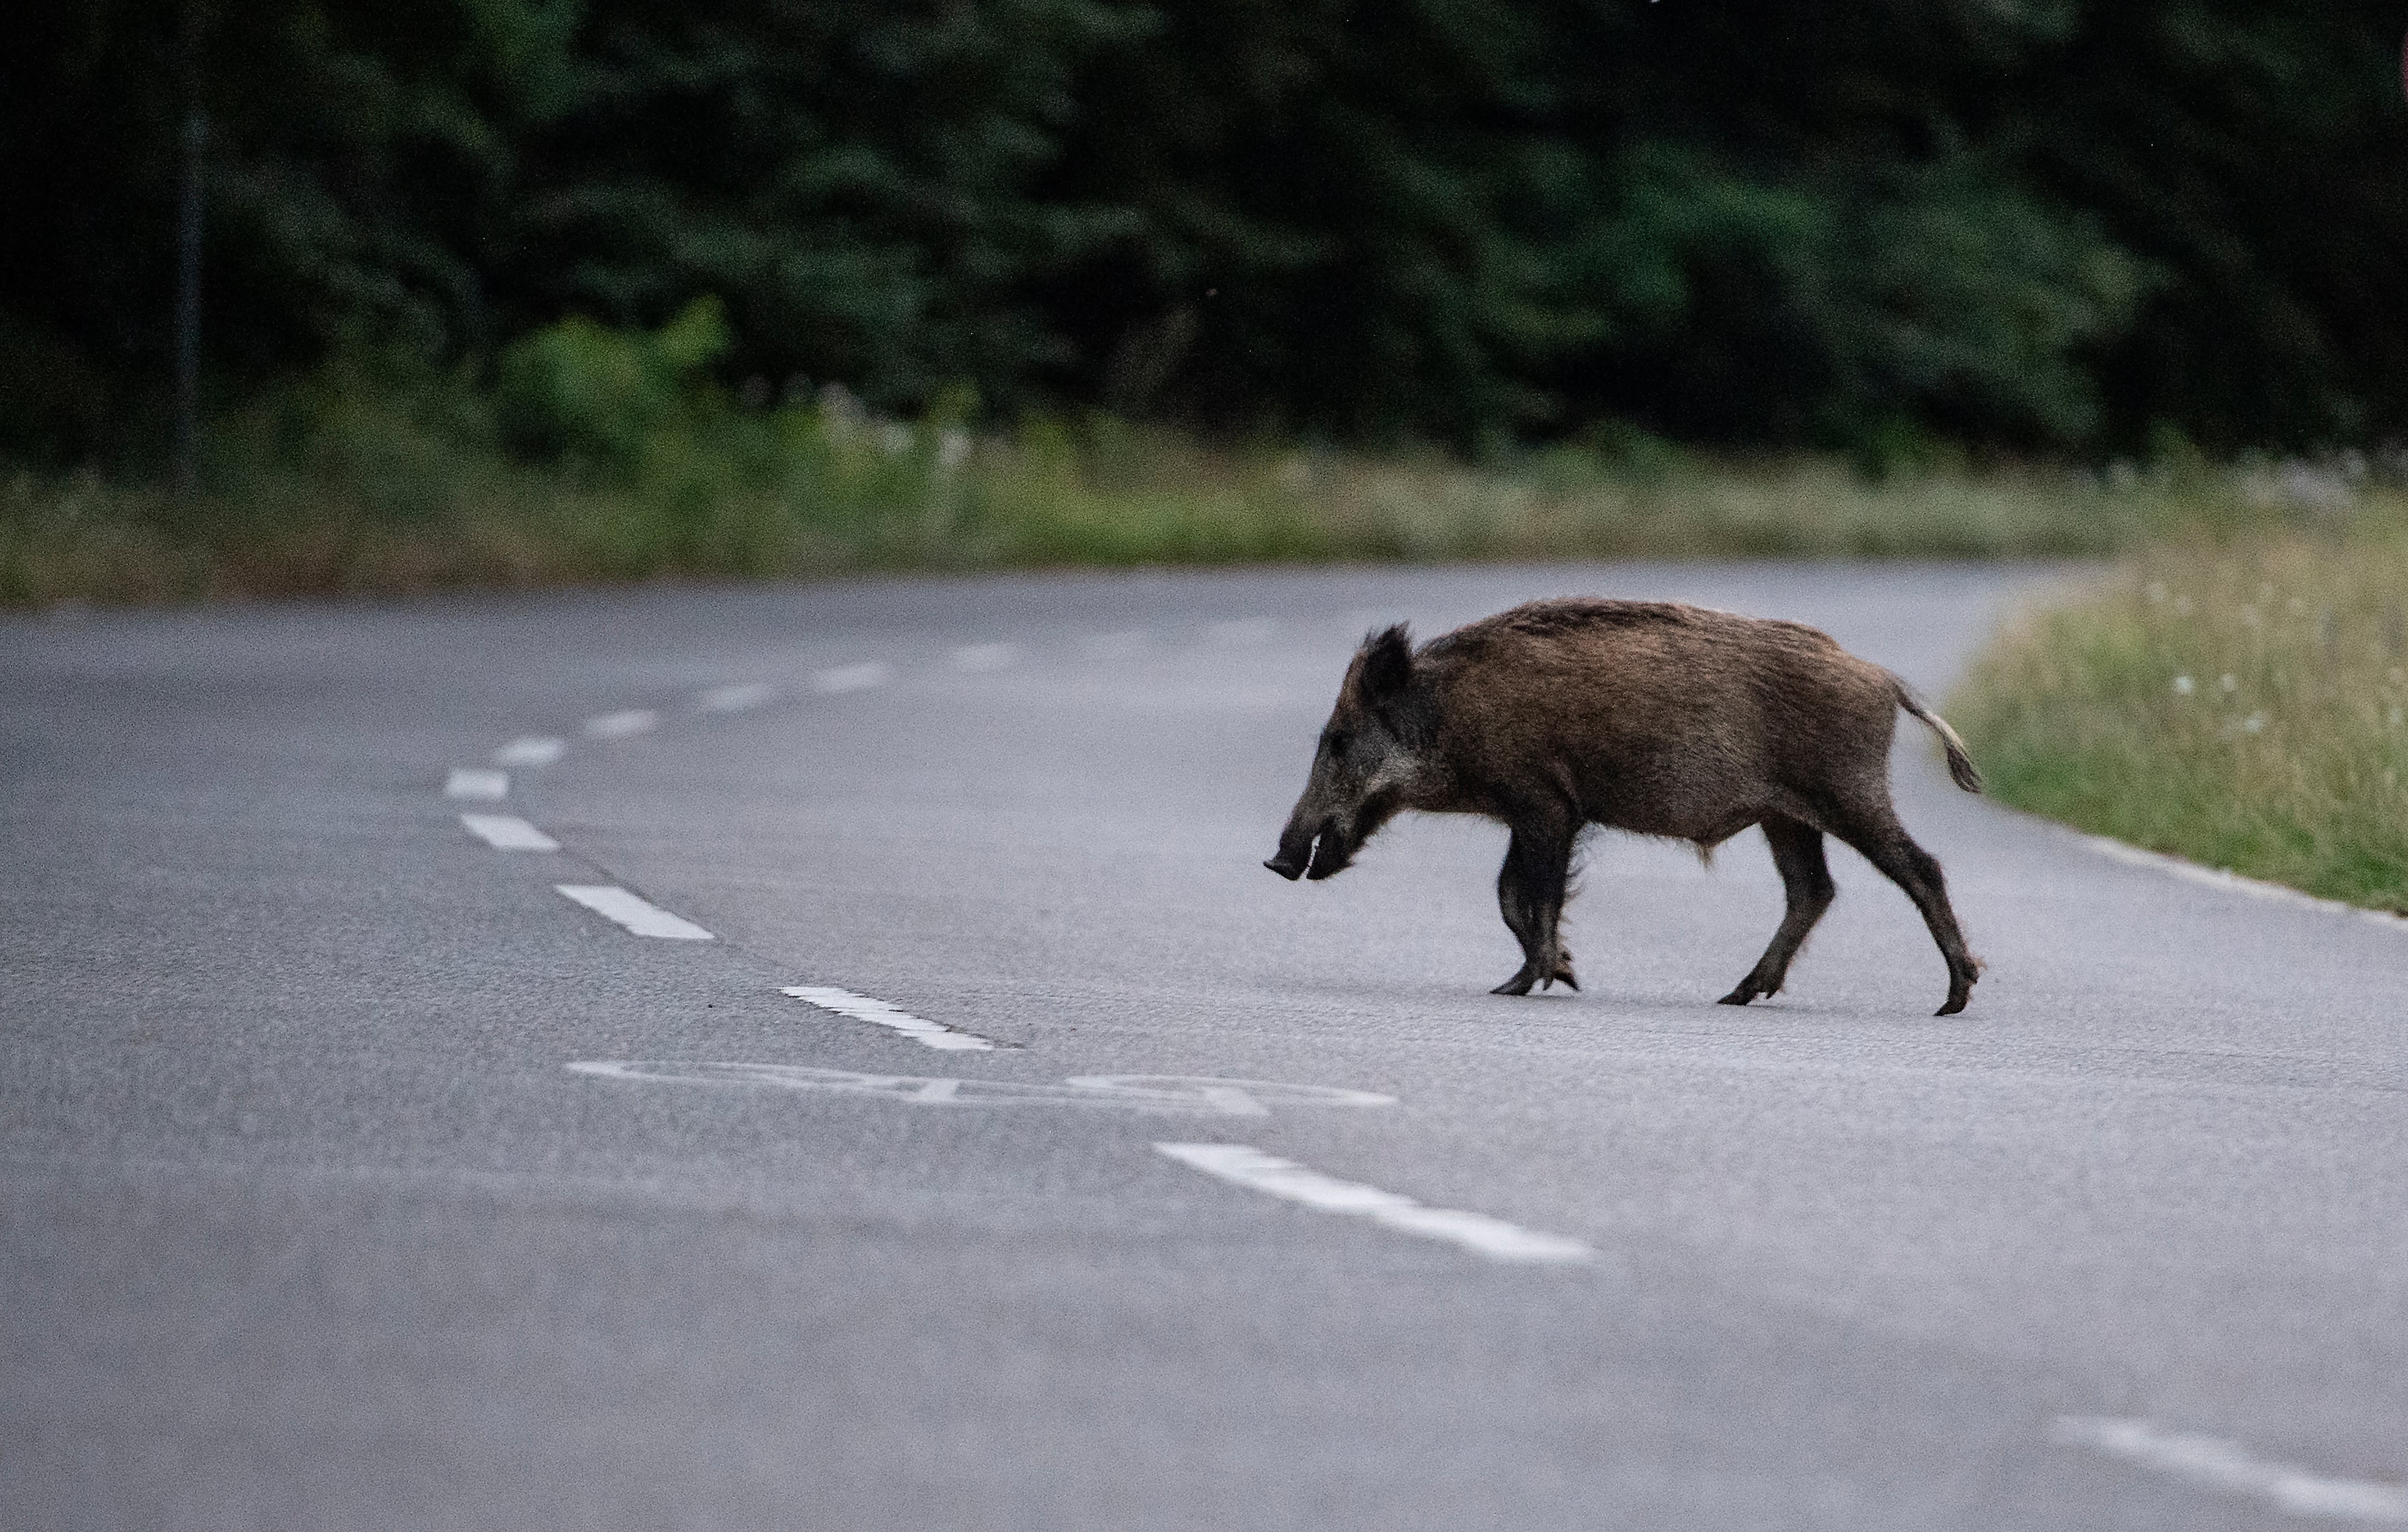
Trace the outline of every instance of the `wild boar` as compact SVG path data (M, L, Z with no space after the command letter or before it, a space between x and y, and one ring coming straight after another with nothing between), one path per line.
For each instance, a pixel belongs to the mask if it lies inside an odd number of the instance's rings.
M1557 981L1579 988L1557 931L1577 837L1590 824L1694 842L1702 854L1751 825L1762 825L1786 892L1786 912L1763 956L1721 1003L1740 1006L1782 990L1791 960L1835 895L1823 848L1827 833L1854 847L1914 901L1946 961L1951 984L1941 1016L1962 1010L1982 967L1961 937L1938 862L1911 838L1894 812L1887 756L1901 707L1937 733L1956 785L1978 793L1982 781L1959 737L1891 672L1850 654L1815 628L1669 603L1561 598L1530 603L1456 629L1415 651L1404 623L1369 636L1350 664L1304 788L1267 866L1287 879L1326 879L1346 868L1369 838L1401 809L1478 814L1504 823L1512 834L1497 887L1502 915L1526 954L1521 967L1493 993L1519 995Z

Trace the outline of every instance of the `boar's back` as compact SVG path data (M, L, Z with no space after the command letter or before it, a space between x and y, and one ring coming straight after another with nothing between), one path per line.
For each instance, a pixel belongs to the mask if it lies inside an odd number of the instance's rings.
M1471 809L1506 815L1536 795L1564 799L1583 817L1620 828L1714 843L1772 811L1813 817L1812 803L1885 781L1898 695L1888 672L1849 654L1815 628L1670 603L1573 599L1532 603L1470 624L1431 643L1422 656L1432 689L1440 752Z

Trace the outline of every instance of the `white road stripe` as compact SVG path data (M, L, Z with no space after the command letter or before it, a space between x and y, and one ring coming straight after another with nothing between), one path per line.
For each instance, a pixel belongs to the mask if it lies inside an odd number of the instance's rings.
M1526 1263L1576 1263L1593 1260L1596 1253L1580 1242L1523 1228L1483 1214L1425 1207L1410 1197L1331 1177L1244 1145L1156 1142L1155 1150L1194 1168L1246 1188L1288 1199L1325 1211L1364 1217L1390 1228L1452 1242L1494 1260Z
M454 799L494 801L508 797L509 780L509 772L500 769L456 767L451 769L446 780L445 795Z
M867 689L882 685L891 679L892 670L883 664L867 663L823 670L813 676L811 685L815 691L824 694L838 694Z
M1019 651L1016 646L1007 643L986 643L961 647L952 651L951 661L957 669L974 672L993 671L1010 666L1018 659Z
M549 737L524 737L509 742L495 751L494 758L499 766L542 766L550 765L561 758L566 747L560 738Z
M2084 836L2079 838L2094 852L2110 858L2251 897L2369 920L2397 932L2408 933L2408 922L2394 914L2312 895L2301 891L2137 847L2110 838Z
M1206 1077L1122 1076L1076 1077L1053 1085L992 1080L873 1074L806 1066L755 1062L687 1060L584 1060L566 1066L576 1073L639 1082L754 1087L864 1095L910 1104L957 1107L1037 1105L1260 1117L1268 1113L1267 1102L1288 1106L1374 1106L1394 1104L1394 1097L1340 1088Z
M2296 1466L2260 1459L2239 1444L2210 1436L2168 1429L2146 1420L2097 1417L2058 1417L2051 1435L2059 1443L2082 1446L2156 1469L2204 1487L2256 1496L2294 1516L2392 1524L2408 1523L2408 1487L2398 1483L2329 1478Z
M960 1051L990 1051L996 1046L991 1039L910 1014L883 1001L835 988L805 986L784 986L782 994L838 1014L889 1028L932 1049Z
M767 683L755 681L725 684L706 690L696 698L696 708L705 712L724 712L744 710L761 706L776 697L776 689Z
M583 732L589 737L599 740L623 739L649 732L659 723L659 713L651 709L636 709L602 715L587 720L583 725Z
M712 934L697 925L654 905L623 888L612 885L554 885L558 893L607 917L638 936L685 940L713 940Z
M495 849L509 851L554 852L560 849L556 841L523 818L511 815L464 813L459 818L469 832Z

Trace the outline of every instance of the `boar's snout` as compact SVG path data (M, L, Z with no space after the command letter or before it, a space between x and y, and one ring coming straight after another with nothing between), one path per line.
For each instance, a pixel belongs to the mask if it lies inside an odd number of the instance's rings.
M1293 823L1283 833L1276 854L1262 865L1287 880L1294 881L1305 875L1314 858L1318 831L1312 825L1299 827Z
M1313 826L1283 833L1278 852L1262 865L1287 880L1323 881L1347 868L1353 862L1353 850L1338 819L1332 818Z

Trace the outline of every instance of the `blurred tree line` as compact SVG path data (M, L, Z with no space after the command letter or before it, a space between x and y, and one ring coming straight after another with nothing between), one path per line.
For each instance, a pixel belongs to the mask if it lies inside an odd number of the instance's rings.
M1864 448L1947 437L2015 451L2117 450L2172 427L2210 449L2370 441L2408 426L2408 117L2399 97L2397 6L2352 0L221 0L206 13L197 75L209 122L205 355L218 402L343 356L488 371L507 343L569 317L656 330L705 295L724 306L724 380L781 391L836 379L879 408L910 412L967 385L996 411L1086 406L1217 428L1497 442L1637 427L1693 442ZM179 105L177 0L17 0L0 73L0 447L55 461L137 455L159 436L169 350Z

